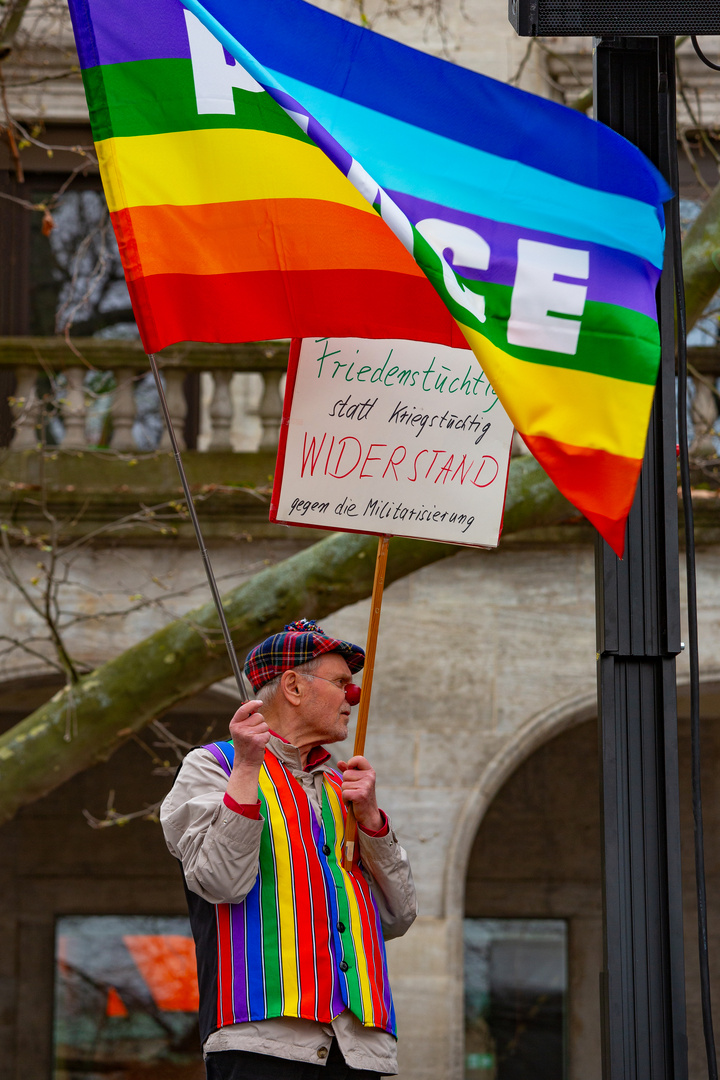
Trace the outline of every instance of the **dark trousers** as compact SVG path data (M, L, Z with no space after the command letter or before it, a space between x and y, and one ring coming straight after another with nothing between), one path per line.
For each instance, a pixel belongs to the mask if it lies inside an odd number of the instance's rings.
M207 1080L380 1080L381 1074L374 1071L352 1069L346 1064L334 1038L325 1065L293 1061L267 1055L235 1050L208 1053L206 1061Z

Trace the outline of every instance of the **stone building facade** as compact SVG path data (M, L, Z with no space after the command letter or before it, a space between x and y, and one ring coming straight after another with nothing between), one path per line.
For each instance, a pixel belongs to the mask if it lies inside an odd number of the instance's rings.
M463 930L469 920L538 924L545 920L566 925L567 985L564 1002L568 1079L600 1078L598 976L602 964L599 795L594 666L594 578L592 542L551 538L553 542L506 543L496 552L467 551L401 580L388 589L384 604L366 754L378 767L380 796L411 856L420 898L420 916L408 936L389 945L389 960L399 1021L401 1076L407 1078L472 1077L483 1071L464 1068ZM171 782L167 774L157 776L144 749L131 740L112 757L24 810L0 831L0 850L5 879L1 918L8 946L3 959L3 1055L19 1076L46 1076L52 1057L53 977L56 921L66 916L181 915L185 902L177 867L165 852L158 824L141 819L116 828L90 829L83 810L102 820L109 797L120 812L136 811L161 799ZM714 544L701 551L700 578L706 821L712 955L719 947L715 915L720 859L717 724L720 709L718 559ZM199 580L197 553L188 546L160 554L156 546L132 548L132 565L119 563L114 548L91 552L79 571L101 587L105 601L138 587L139 577L170 566L181 580ZM689 1013L693 1077L703 1075L695 970L691 816L689 808L687 730L680 721ZM234 689L222 684L177 708L165 720L190 743L222 734L234 707ZM2 724L6 728L52 693L59 683L28 665L3 673ZM269 540L212 545L218 574L239 573L252 551L252 565L287 555L300 541ZM75 640L73 655L98 665L139 634L137 625L116 638ZM325 620L325 629L362 642L370 606L363 601ZM4 592L3 622L12 620L15 601ZM152 628L153 617L143 616L142 632ZM148 733L142 741L156 747L158 738ZM339 757L349 751L349 745L333 748Z

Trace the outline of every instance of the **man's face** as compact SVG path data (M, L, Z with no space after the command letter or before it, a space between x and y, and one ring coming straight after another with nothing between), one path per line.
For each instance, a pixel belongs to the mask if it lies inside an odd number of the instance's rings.
M308 739L321 743L341 741L347 737L350 706L345 698L345 686L352 681L352 674L346 662L339 653L330 653L323 657L312 673L313 678L301 676L303 697L301 718L303 726L303 733Z

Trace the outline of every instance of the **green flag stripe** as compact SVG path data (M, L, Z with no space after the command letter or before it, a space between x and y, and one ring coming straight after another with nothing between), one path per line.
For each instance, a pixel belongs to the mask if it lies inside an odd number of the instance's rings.
M613 305L587 300L581 319L581 327L576 354L571 355L509 344L507 338L507 324L510 314L512 287L505 285L459 279L467 290L484 296L486 321L482 322L449 295L439 274L433 269L429 276L453 315L462 323L476 330L500 349L519 359L533 363L576 370L647 385L656 383L659 340L657 323L646 315Z
M112 137L127 137L202 129L233 128L269 131L307 142L308 137L265 92L258 93L234 88L235 115L198 114L191 61L187 58L138 61L92 68L82 71L95 142Z
M276 900L277 892L277 884L275 878L275 863L272 850L272 838L269 812L266 799L260 789L258 794L261 804L260 811L268 825L262 832L259 859L260 881L260 900L262 923L265 987L268 1015L272 1016L282 1010L282 985L279 950L278 913Z

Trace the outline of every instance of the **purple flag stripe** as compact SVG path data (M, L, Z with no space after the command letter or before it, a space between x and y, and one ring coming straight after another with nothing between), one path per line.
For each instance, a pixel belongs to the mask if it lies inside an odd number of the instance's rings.
M233 1009L235 1022L242 1022L250 1020L250 1014L246 983L242 976L246 971L246 904L241 904L230 904L231 918L233 968L235 974L232 985L233 989Z
M84 0L84 20L79 15L74 21L81 68L149 59L188 59L190 55L184 15L185 8L179 0L166 0L161 5L152 2L138 3L133 0Z
M215 743L213 744L205 745L203 749L208 750L216 759L228 776L230 776L232 769L232 758L227 756L226 755L221 748L220 744ZM229 746L231 744L225 744Z
M265 89L284 110L303 116L307 119L307 135L316 142L335 165L347 176L352 166L354 159L320 123L308 113L305 107L289 94L274 87L265 85Z
M648 261L631 254L590 242L581 241L512 225L457 210L399 192L389 191L390 195L414 225L427 218L439 218L471 228L483 237L491 249L489 269L484 271L452 264L463 278L510 286L514 284L517 265L517 240L523 238L567 248L588 250L590 254L590 274L587 283L587 300L619 306L644 314L656 321L655 289L661 272Z

